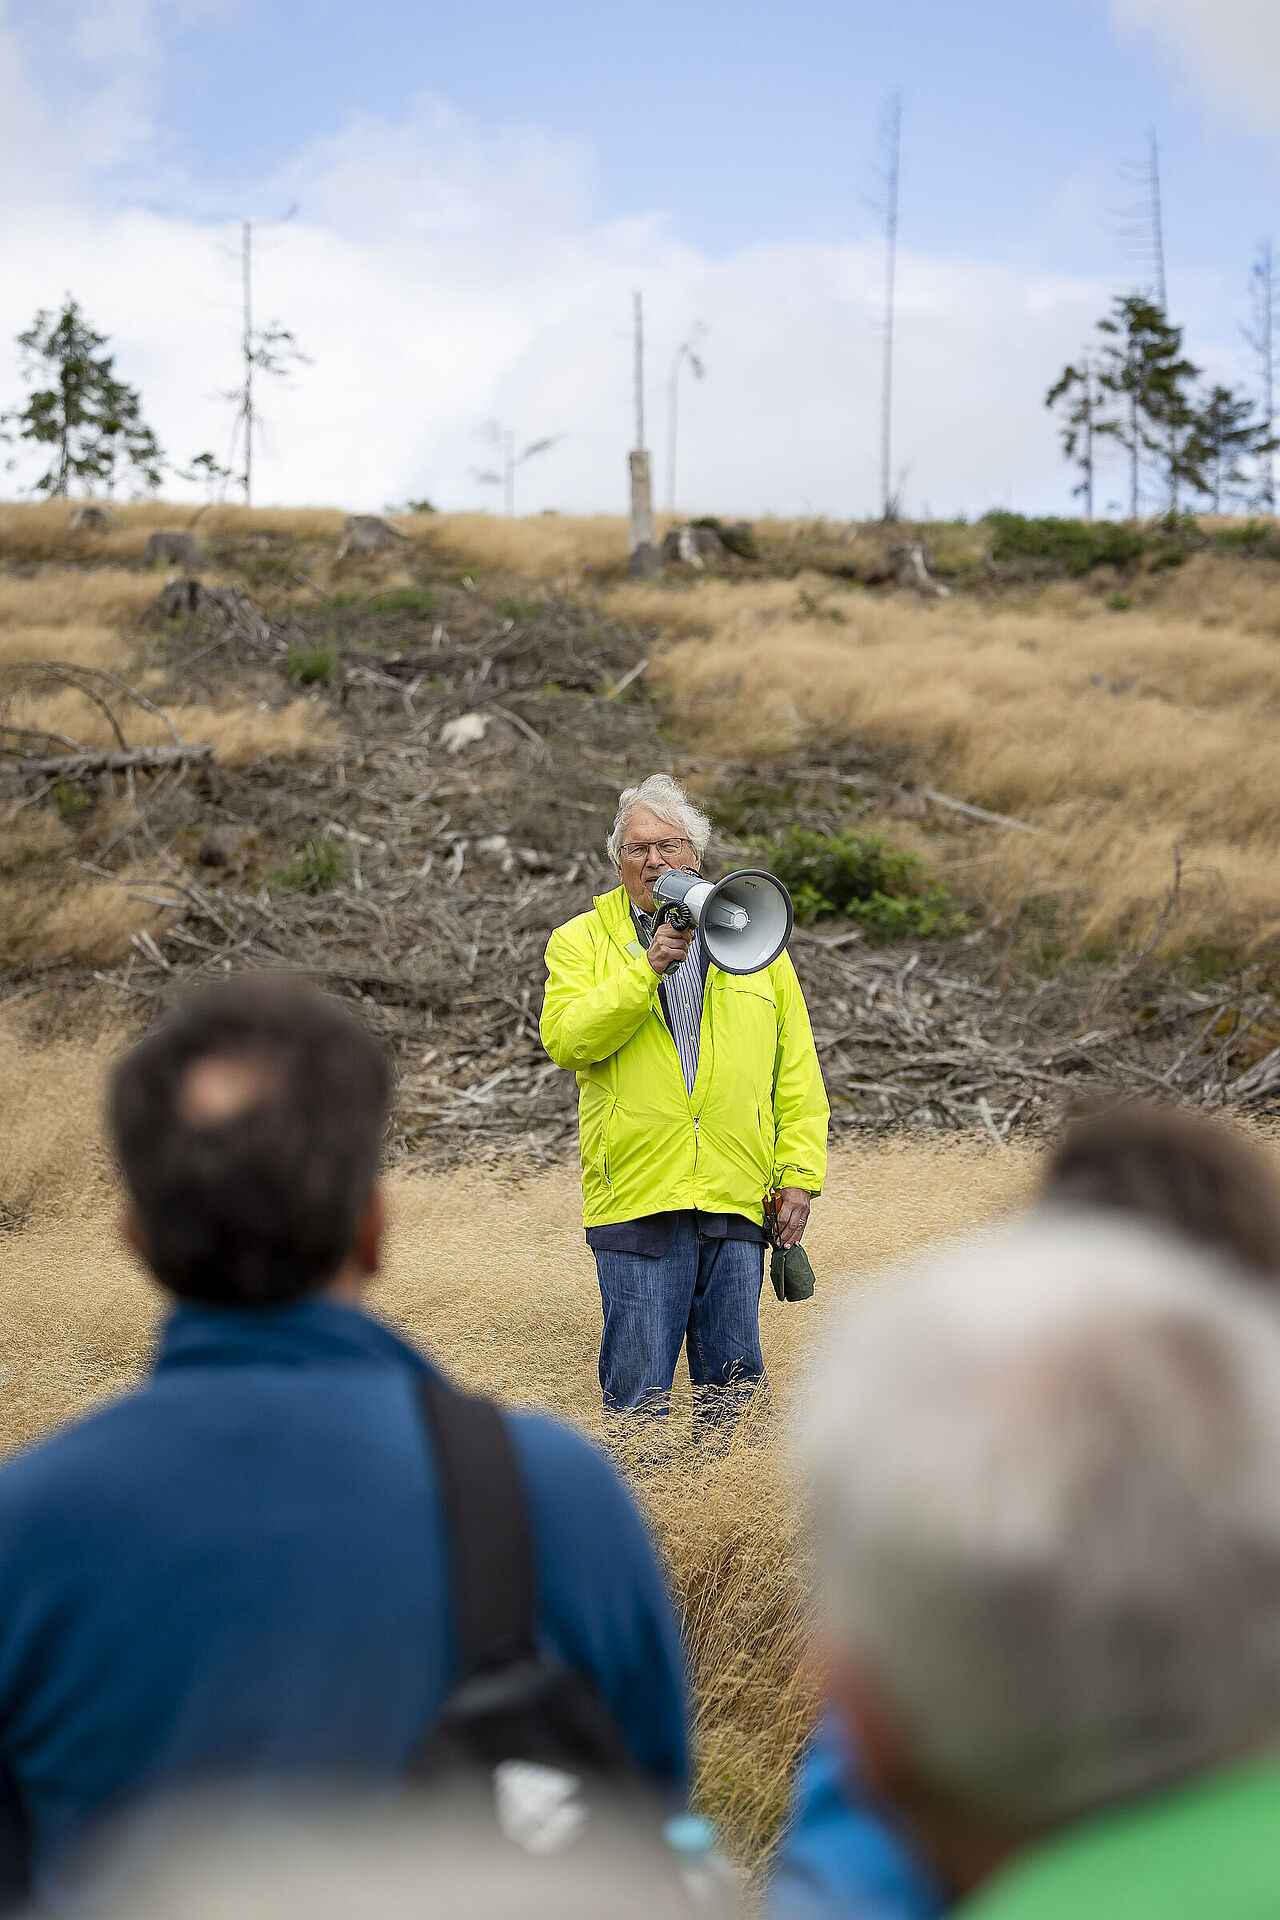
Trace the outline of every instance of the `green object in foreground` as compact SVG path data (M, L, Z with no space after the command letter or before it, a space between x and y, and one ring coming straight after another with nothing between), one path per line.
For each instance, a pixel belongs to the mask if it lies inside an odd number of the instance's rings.
M1280 1816L1280 1765L1271 1756L1130 1802L1084 1820L1034 1845L954 1910L957 1920L1236 1920L1271 1920L1280 1910L1280 1863L1274 1841Z
M771 1254L770 1275L775 1293L779 1301L797 1301L812 1298L815 1288L815 1276L807 1254L801 1245L787 1250L775 1246Z

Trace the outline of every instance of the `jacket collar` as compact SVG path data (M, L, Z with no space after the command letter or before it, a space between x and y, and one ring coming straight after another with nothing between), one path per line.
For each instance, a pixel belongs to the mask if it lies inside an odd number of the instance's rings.
M619 886L607 893L594 898L593 907L600 916L608 934L620 948L626 951L636 939L637 927L632 910L632 904L623 887ZM720 972L710 961L704 944L700 943L703 987L707 984L709 974Z
M382 1322L357 1309L312 1296L288 1305L268 1308L226 1308L180 1302L163 1327L155 1370L164 1373L179 1368L259 1365L300 1367L352 1363L396 1368L415 1372L432 1371L423 1357Z
M631 918L631 903L623 887L619 885L608 892L594 898L593 905L611 936L622 941L624 945L634 936L634 928Z

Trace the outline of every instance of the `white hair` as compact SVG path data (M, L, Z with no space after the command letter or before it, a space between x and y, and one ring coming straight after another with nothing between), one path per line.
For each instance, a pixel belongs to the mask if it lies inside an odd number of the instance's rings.
M627 821L638 808L646 807L663 821L679 827L681 834L690 840L700 860L710 840L711 826L709 818L690 801L684 790L670 775L659 773L648 777L637 785L625 789L620 796L613 826L606 844L609 860L617 867Z
M1208 1254L1117 1216L1072 1217L1042 1213L995 1239L965 1243L849 1304L812 1373L802 1459L825 1631L877 1692L921 1774L956 1805L1010 1821L1060 1820L1248 1752L1280 1736L1280 1315Z

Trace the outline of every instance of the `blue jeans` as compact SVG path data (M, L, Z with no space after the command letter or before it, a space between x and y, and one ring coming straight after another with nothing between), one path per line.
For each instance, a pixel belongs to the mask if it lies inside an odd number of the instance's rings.
M758 1318L765 1250L759 1243L700 1237L691 1219L679 1221L668 1253L659 1257L595 1249L604 1320L599 1367L605 1410L612 1412L634 1410L665 1417L681 1346L686 1344L690 1378L694 1391L695 1424L731 1418L741 1410L764 1377Z

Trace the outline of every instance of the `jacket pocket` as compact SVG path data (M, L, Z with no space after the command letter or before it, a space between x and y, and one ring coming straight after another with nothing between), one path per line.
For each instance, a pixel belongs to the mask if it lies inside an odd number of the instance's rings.
M757 1112L762 1154L767 1179L772 1175L776 1136L776 1127L775 1118L771 1108L767 1108L763 1105L758 1105Z
M579 1118L581 1159L584 1171L593 1173L608 1183L610 1179L610 1136L617 1097L607 1088L587 1079L581 1088Z

